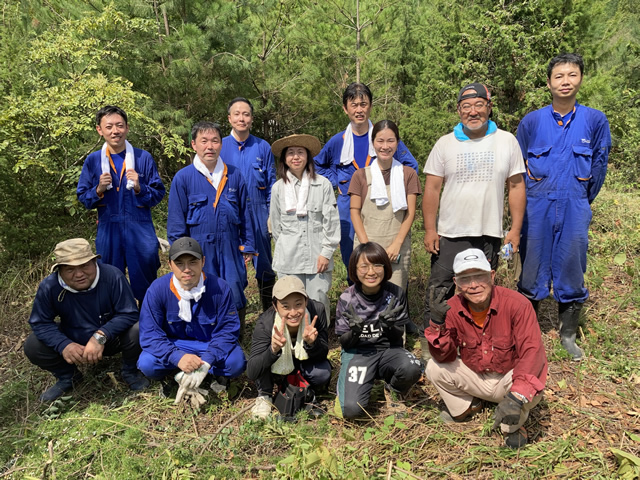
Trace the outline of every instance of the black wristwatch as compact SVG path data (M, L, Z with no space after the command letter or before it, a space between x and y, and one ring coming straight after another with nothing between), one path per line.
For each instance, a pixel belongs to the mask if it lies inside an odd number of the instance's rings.
M97 341L97 343L101 345L105 345L107 341L107 337L103 334L98 332L96 332L93 334L93 338Z

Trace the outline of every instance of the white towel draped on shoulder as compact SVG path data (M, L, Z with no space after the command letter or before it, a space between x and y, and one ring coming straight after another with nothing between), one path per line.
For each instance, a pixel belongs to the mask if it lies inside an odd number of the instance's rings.
M403 165L397 160L393 158L390 175L390 183L391 201L394 213L398 211L408 209L404 181L404 174ZM370 199L376 202L376 205L381 206L386 205L389 201L387 195L387 191L383 176L377 160L374 160L371 165L371 172L372 182L370 195Z
M125 140L126 151L124 165L125 171L130 169L135 170L135 158L134 151L132 146L129 142ZM101 152L101 169L102 173L110 173L111 169L110 166L109 157L107 154L108 144L105 142L102 147ZM134 182L130 180L127 180L126 188L130 190L134 188ZM110 190L112 188L112 184L107 185L107 190ZM113 152L109 152L110 154Z
M206 288L204 284L204 276L201 272L201 276L198 285L190 290L184 290L181 286L174 274L172 278L173 285L180 296L179 305L179 318L186 322L191 322L192 318L191 305L190 300L199 301Z
M343 165L351 164L355 160L354 153L354 148L353 133L351 124L350 122L345 131L343 141L343 146L341 152L340 159L340 163ZM373 126L372 122L369 119L368 124L369 125L368 136L369 150L368 154L372 159L375 155L375 151L372 144L371 137Z
M309 313L306 309L303 319L299 326L296 339L296 344L294 348L291 347L292 343L290 334L286 324L277 312L275 314L274 325L272 331L272 336L276 327L283 330L281 333L285 336L286 341L281 351L280 357L271 365L271 372L280 375L286 375L290 373L294 370L293 356L301 361L309 358L308 354L304 348L303 334L309 317Z
M206 177L212 183L213 187L217 190L220 182L222 178L224 171L224 163L221 157L218 157L216 165L213 172L209 172L208 168L204 164L197 154L196 154L193 160L193 164L197 171Z
M295 183L299 180L288 169L286 173L288 181L284 183L284 195L285 209L288 214L296 213L298 217L303 217L307 215L307 204L309 189L309 176L306 170L303 173L299 190L297 196L296 194Z

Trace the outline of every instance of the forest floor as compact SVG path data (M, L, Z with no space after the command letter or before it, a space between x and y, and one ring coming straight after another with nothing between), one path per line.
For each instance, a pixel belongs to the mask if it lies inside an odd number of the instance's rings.
M132 394L120 380L118 359L85 370L86 380L65 400L48 407L38 403L38 395L53 382L53 377L29 364L21 349L29 330L27 320L38 283L46 274L49 262L3 273L0 307L0 478L103 479L144 478L180 479L269 478L327 479L331 478L552 479L640 478L640 314L640 194L609 182L594 204L587 275L591 295L583 308L585 322L579 334L586 358L580 363L570 361L562 350L556 329L557 305L551 298L541 303L540 323L549 362L549 374L543 400L526 421L530 444L519 450L504 449L502 436L490 430L494 407L488 406L468 424L444 425L438 417L442 404L432 384L422 378L407 401L408 415L400 419L386 413L381 385L374 388L370 419L356 422L345 421L332 415L340 353L336 336L330 335L334 381L320 402L328 414L313 420L302 414L294 424L273 418L264 422L251 420L249 412L257 393L254 385L243 376L233 382L228 392L219 396L212 395L199 413L161 396L158 382L142 393ZM416 222L413 231L413 249L409 299L412 318L420 323L430 263L422 244L422 222ZM260 313L254 280L250 280L248 323L243 346L248 352L252 324ZM344 268L337 257L331 305L346 287ZM497 283L513 288L513 270L501 265ZM420 356L419 339L408 337L408 347Z

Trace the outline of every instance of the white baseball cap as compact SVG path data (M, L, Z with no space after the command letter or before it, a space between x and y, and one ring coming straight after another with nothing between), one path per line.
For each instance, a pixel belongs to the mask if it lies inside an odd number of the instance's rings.
M488 272L492 271L491 266L482 250L474 248L469 248L457 254L454 260L453 266L454 274L457 275L467 270L476 269Z

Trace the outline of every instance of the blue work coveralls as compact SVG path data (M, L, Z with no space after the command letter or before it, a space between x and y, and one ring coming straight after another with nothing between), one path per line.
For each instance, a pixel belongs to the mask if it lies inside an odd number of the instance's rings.
M327 178L338 191L337 202L341 227L340 249L343 262L348 271L349 259L353 250L354 236L354 231L350 216L350 197L348 193L351 179L356 170L369 166L372 160L368 153L368 134L360 136L354 135L354 160L349 165L341 165L340 158L344 140L344 131L333 136L324 146L321 151L314 159L317 173ZM417 162L403 142L399 140L397 150L393 157L400 162L412 168L418 172L418 166Z
M168 207L167 236L171 243L184 236L189 236L198 241L205 257L205 270L223 279L229 284L238 310L244 308L247 302L244 291L248 283L243 253L255 253L246 188L241 171L232 166L227 165L217 191L202 173L198 172L193 165L188 165L176 174L171 185Z
M127 181L124 163L124 151L120 154L111 154L114 161L111 165L112 188L99 197L96 191L102 171L101 166L101 151L94 152L88 156L84 163L77 187L77 199L88 209L98 209L98 220L96 250L101 256L102 263L114 265L124 273L128 268L130 282L135 298L141 302L149 286L157 277L157 271L160 266L158 251L159 246L150 210L162 200L166 192L164 185L158 174L156 165L151 155L146 151L134 147L135 169L139 176L140 190L138 194L126 188Z
M588 230L592 215L590 205L599 192L605 178L611 141L608 121L603 112L577 104L572 111L563 117L554 111L551 105L530 113L521 122L517 131L517 136L526 164L525 180L527 195L527 202L520 247L523 267L518 289L531 300L542 300L548 296L553 283L553 296L559 303L584 302L589 295L583 281L586 268L588 241Z
M271 191L276 179L274 160L269 144L264 140L251 135L243 142L238 141L230 134L222 140L222 147L220 155L225 164L238 168L242 173L247 189L250 216L253 228L255 247L258 255L253 257L253 264L256 271L256 278L261 282L269 282L274 280L276 276L272 268L271 236L268 231L267 222L269 214Z
M205 273L205 291L198 302L191 300L192 319L188 323L179 317L179 295L172 283L173 274L169 273L156 280L150 288L141 308L140 317L140 342L142 349L138 363L138 367L148 378L161 379L174 371L184 354L195 354L211 365L210 374L233 378L238 376L245 370L246 358L238 342L240 323L232 292L227 283L214 275Z

